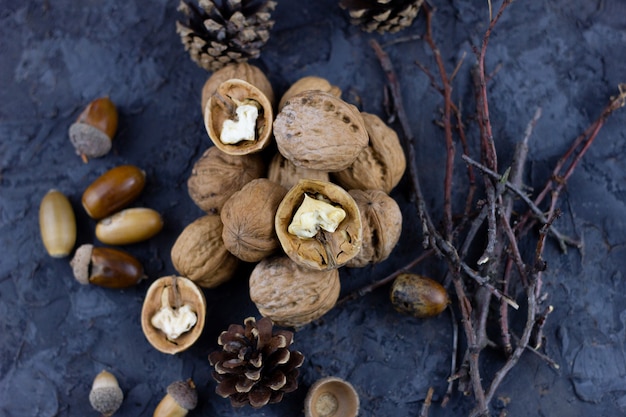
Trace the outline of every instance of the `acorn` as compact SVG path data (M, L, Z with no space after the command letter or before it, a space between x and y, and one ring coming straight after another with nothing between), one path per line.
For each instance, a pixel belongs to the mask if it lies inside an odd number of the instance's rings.
M194 409L196 407L198 398L196 388L192 379L185 381L177 381L170 384L167 388L167 393L160 402L154 412L153 417L183 417L187 415L189 411Z
M115 413L120 407L124 397L121 389L115 376L106 370L103 370L95 377L89 395L89 400L92 407L104 416L108 417Z
M436 281L427 277L415 274L400 274L393 282L390 294L390 298L394 308L399 312L421 318L433 317L441 313L450 303L449 295L444 287Z
M57 258L61 258L69 255L74 247L76 241L77 229L74 211L69 200L64 194L57 190L51 188L43 198L40 204L39 215L39 222L41 237L47 252L50 256Z
M70 263L75 277L77 281L84 285L91 284L107 288L117 289L130 287L135 285L145 278L143 268L140 262L131 255L121 250L112 248L96 247L90 244L84 244L77 249L73 258Z
M69 137L72 144L85 163L87 163L89 158L97 158L106 155L110 150L112 146L112 141L118 126L118 113L116 108L112 101L107 97L101 97L90 102L77 119L69 128Z
M95 231L96 237L103 243L111 245L124 245L141 242L150 238L160 232L163 227L163 220L160 214L155 210L148 208L138 208L125 209L101 220L97 223Z
M122 165L111 169L103 174L90 184L84 192L82 196L82 204L88 215L97 220L104 218L120 210L125 207L137 198L145 186L145 172L136 166L130 165Z

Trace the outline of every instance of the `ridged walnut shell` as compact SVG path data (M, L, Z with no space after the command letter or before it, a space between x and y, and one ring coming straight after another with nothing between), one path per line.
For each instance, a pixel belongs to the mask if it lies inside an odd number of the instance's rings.
M273 127L275 139L280 153L296 165L306 168L332 172L340 171L349 167L367 146L369 139L363 118L357 108L330 94L319 91L305 91L289 99L277 116Z
M247 262L257 262L275 252L281 246L275 232L274 219L278 206L287 192L286 188L268 179L261 178L252 181L245 185L242 189L231 196L224 205L220 215L223 225L222 237L225 248L238 258Z
M379 190L350 190L349 194L355 199L360 211L363 229L363 243L360 252L345 265L349 267L363 267L369 264L382 262L387 259L398 242L402 231L402 213L396 201L383 191Z
M361 216L357 204L347 191L336 185L328 182L313 180L300 180L298 184L291 188L282 201L278 208L275 220L276 232L284 251L293 261L302 266L315 270L328 270L338 268L344 265L360 251L362 244L362 229ZM347 214L333 233L320 229L313 238L302 238L289 232L288 228L294 216L304 199L305 194L316 198L321 196L332 205L343 209Z
M259 152L271 143L274 114L272 103L263 92L253 85L245 81L237 79L229 79L219 85L215 93L209 97L204 114L204 121L206 130L214 145L224 152L231 155L242 155ZM238 104L251 99L260 106L255 129L255 139L251 141L245 140L232 144L225 143L220 139L224 122L228 120L237 121L236 111Z
M398 136L394 130L387 125L377 116L373 114L361 113L369 136L369 144L358 156L351 166L346 169L333 174L334 181L346 189L357 189L366 190L371 189L382 190L389 194L401 179L406 169L406 158Z
M264 317L269 317L276 324L289 327L301 327L320 317L329 311L336 304L340 291L339 270L319 271L313 271L300 266L287 257L280 257L266 258L256 265L250 276L250 297Z
M189 195L196 205L204 211L213 214L218 213L228 198L246 184L254 179L262 177L265 173L265 164L259 154L254 154L237 156L229 155L221 151L216 147L209 147L193 166L192 171L187 183Z
M222 238L222 223L219 215L206 215L194 221L184 229L175 242L171 250L171 257L173 265L180 275L187 277L200 286L206 288L213 288L229 280L233 275L239 260L225 248Z
M141 317L141 322L143 333L151 345L162 353L175 354L185 350L194 344L202 333L205 324L206 306L206 301L202 290L189 279L178 276L167 276L156 279L150 286L147 291L142 308ZM162 294L167 288L168 294L169 306L178 308L185 305L189 305L192 311L196 313L197 321L190 330L182 334L174 340L169 340L161 330L153 326L151 322L152 318L162 307Z
M321 91L332 95L338 98L341 98L342 91L339 87L331 84L327 79L317 76L308 76L301 78L292 84L286 92L282 96L278 106L279 111L283 108L286 102L292 97L305 91Z
M300 179L308 179L319 180L328 182L330 181L328 172L305 168L296 166L278 152L277 152L269 164L267 176L271 180L289 189L296 185Z
M215 93L219 85L225 81L231 79L239 79L247 82L253 85L265 94L269 101L274 105L275 97L270 81L262 71L256 66L246 63L232 63L215 72L208 78L203 87L201 102L202 114L204 115L206 104L211 96Z

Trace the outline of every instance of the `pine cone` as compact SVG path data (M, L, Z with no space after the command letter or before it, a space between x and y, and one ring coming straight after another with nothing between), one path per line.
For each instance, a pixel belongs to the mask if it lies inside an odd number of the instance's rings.
M176 29L186 50L189 52L191 59L201 67L209 71L215 71L232 62L245 62L250 59L259 57L261 48L265 45L269 38L271 29L274 23L271 19L271 14L277 3L269 0L199 0L199 7L194 4L181 0L178 10L186 16L186 22L176 22Z
M298 385L299 367L303 364L304 357L299 351L290 351L289 347L293 341L293 333L285 330L272 331L273 323L268 317L256 321L252 316L244 321L244 326L233 324L219 336L218 341L224 350L212 352L209 356L209 361L215 369L212 373L213 377L218 383L216 393L225 398L230 398L233 407L241 407L249 404L256 409L270 403L276 403L282 400L283 394L294 391Z
M388 32L393 33L410 26L417 15L424 0L340 0L339 5L343 8L348 10L352 23L361 27L364 31L369 32L377 31L380 33Z

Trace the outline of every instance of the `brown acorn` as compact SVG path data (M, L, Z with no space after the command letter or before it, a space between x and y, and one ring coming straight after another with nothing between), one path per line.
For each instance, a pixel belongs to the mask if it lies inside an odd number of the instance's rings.
M122 165L113 168L103 174L88 186L82 196L82 204L88 215L94 219L101 219L110 215L125 207L137 198L145 186L145 172L136 166L130 165Z
M441 313L450 303L449 295L444 287L436 281L427 277L415 274L400 274L393 282L390 294L391 301L395 309L399 312L421 318L433 317Z
M101 97L90 102L77 119L69 128L69 134L70 140L74 147L85 163L88 162L88 158L96 158L106 155L111 149L113 138L117 130L118 122L118 113L116 108L112 101L107 97Z
M73 258L70 263L76 280L85 285L90 284L116 289L130 287L135 285L145 278L143 268L140 262L131 255L123 251L113 248L95 247L90 244L84 244L77 249Z

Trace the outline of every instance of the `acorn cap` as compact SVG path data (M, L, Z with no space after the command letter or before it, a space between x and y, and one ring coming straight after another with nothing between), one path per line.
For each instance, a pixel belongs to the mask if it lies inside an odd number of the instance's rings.
M70 140L78 155L84 155L90 158L97 158L106 155L111 150L112 144L111 138L103 131L89 124L80 122L76 122L71 125L69 129L69 134Z
M89 400L92 407L104 416L110 416L118 410L123 400L123 393L114 375L103 369L95 378L93 382L92 388L89 394Z
M70 262L74 275L75 279L80 283L84 285L89 284L89 266L91 262L91 257L93 249L93 244L83 244L76 250L74 256Z
M359 398L355 389L349 382L337 377L326 377L315 382L310 388L305 399L305 417L356 417L359 410Z
M198 399L197 392L195 388L195 385L191 379L187 381L177 381L170 384L167 388L167 394L171 396L181 407L187 410L192 410L196 407Z

